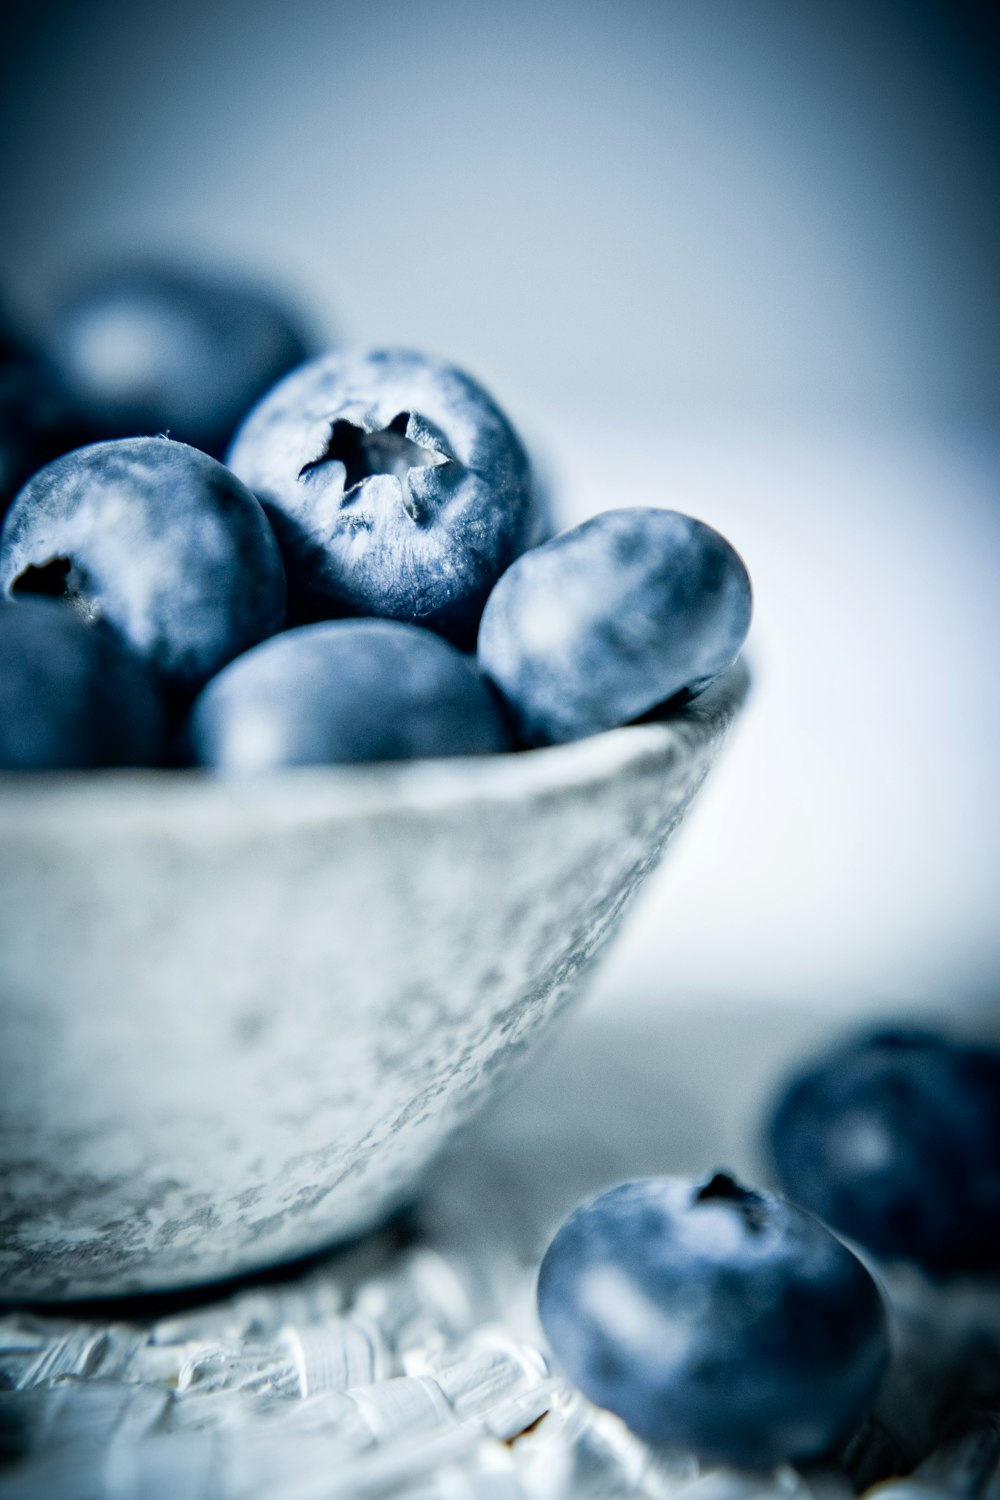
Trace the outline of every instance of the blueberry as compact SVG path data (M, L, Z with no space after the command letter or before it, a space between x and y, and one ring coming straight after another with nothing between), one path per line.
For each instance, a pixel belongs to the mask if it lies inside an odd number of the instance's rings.
M37 469L85 439L87 434L83 418L74 408L43 358L5 324L0 321L0 516L4 512L18 490Z
M66 386L87 411L96 438L166 433L221 458L234 430L248 409L278 378L308 357L309 349L294 317L265 286L229 275L153 262L103 269L77 283L56 309L43 333L47 349Z
M470 660L439 637L421 628L383 620L324 622L287 631L234 661L204 689L195 705L189 730L195 760L226 772L255 772L282 766L413 759L422 757L485 754L509 747L500 710Z
M878 1256L915 1262L936 1273L1000 1268L1000 1047L954 1041L923 1030L884 1030L853 1037L819 1058L789 1084L775 1108L768 1127L769 1144L783 1188L794 1199Z
M153 666L182 694L198 688L230 659L281 628L284 616L284 578L280 556L267 520L252 494L221 464L195 449L163 438L135 438L91 445L63 456L34 476L14 500L0 539L0 585L11 598L33 593L63 598L88 619L103 618L116 627L136 653Z
M578 739L628 722L681 693L695 694L733 662L746 636L751 616L751 587L743 562L725 539L701 521L667 510L633 508L602 513L521 556L503 576L491 594L483 614L478 647L481 670L507 701L525 743L535 745Z
M862 1418L875 1396L888 1356L885 1310L876 1284L857 1258L814 1218L775 1195L744 1189L722 1173L703 1184L672 1177L630 1181L582 1204L560 1227L542 1261L538 1286L539 1313L552 1347L571 1379L597 1404L611 1409L647 1441L696 1453L703 1460L756 1469L824 1455Z
M53 602L31 598L19 604L0 603L0 769L6 771L63 770L160 764L165 742L164 713L153 679L112 631L102 626L88 627L77 615Z
M526 545L533 525L527 458L507 420L478 384L454 368L414 353L386 351L330 354L293 373L262 401L238 433L228 463L265 505L282 547L289 579L290 615L298 621L346 615L387 617L432 628L461 646L472 646L483 604L496 579Z

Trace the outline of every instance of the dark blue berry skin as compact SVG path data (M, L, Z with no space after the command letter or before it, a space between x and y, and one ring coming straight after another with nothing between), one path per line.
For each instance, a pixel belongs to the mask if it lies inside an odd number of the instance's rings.
M0 771L47 771L158 765L163 761L166 735L164 713L156 682L108 627L87 625L72 611L50 600L28 599L17 604L0 603Z
M116 628L136 654L159 672L179 695L190 694L235 656L282 628L286 592L280 554L267 520L252 494L221 464L196 449L163 438L135 438L91 445L63 456L34 476L15 499L0 538L0 585L10 598L32 593L60 597L89 619L104 619Z
M367 620L322 623L289 630L244 655L208 684L194 706L189 729L190 746L197 762L230 773L260 772L280 767L486 754L507 749L510 743L498 706L470 660L432 632L395 622Z
M264 504L282 546L289 580L290 618L304 620L351 615L391 618L433 629L462 647L472 648L483 605L497 578L527 544L534 525L527 456L505 417L481 387L457 369L413 352L381 351L330 354L293 373L262 401L238 433L227 462Z
M768 1129L769 1147L786 1194L881 1258L912 1261L935 1273L1000 1269L1000 1048L952 1041L927 1031L886 1030L855 1037L820 1058L791 1082L774 1110Z
M857 1258L815 1219L775 1195L748 1191L720 1173L705 1184L681 1178L649 1178L626 1183L580 1205L558 1230L542 1262L537 1301L544 1331L567 1374L595 1403L616 1412L637 1434L655 1444L696 1453L702 1460L756 1469L823 1456L859 1422L875 1396L888 1356L885 1310L876 1284Z
M0 324L0 517L4 513L16 493L34 472L57 456L87 439L88 434L84 418L72 405L45 361L9 328Z
M267 287L228 275L176 265L150 263L108 268L84 278L60 303L43 332L46 348L67 389L87 412L94 438L167 434L221 458L238 424L253 403L284 374L308 357L310 350L296 320Z
M752 606L750 581L741 559L725 539L702 522L669 510L632 508L602 513L521 556L501 578L485 606L478 640L479 667L506 700L525 744L534 745L571 741L629 722L678 695L698 693L736 659L749 627Z

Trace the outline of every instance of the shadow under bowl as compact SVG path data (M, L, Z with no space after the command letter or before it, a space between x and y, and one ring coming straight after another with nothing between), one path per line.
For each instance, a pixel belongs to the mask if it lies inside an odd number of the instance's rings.
M11 1300L71 1300L191 1286L255 1270L359 1235L411 1198L423 1172L459 1124L479 1108L564 1007L687 810L747 692L747 671L740 665L673 716L551 749L495 757L351 768L309 768L238 782L195 772L116 772L0 779L0 1291Z

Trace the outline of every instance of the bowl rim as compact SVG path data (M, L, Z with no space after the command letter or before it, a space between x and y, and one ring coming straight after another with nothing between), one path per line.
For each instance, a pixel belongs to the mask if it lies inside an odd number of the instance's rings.
M725 734L746 700L751 677L742 656L704 691L677 710L568 743L514 752L353 765L292 767L243 777L221 776L205 768L156 769L130 768L64 772L0 772L0 818L9 826L50 818L105 822L142 817L156 825L190 813L205 817L253 814L257 819L295 822L349 816L353 819L399 809L437 809L486 802L506 803L559 790L583 789L609 780L630 767L663 765L693 757Z

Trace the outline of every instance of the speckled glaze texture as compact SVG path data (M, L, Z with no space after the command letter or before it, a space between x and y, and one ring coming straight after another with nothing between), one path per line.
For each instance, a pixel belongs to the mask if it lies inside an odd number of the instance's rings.
M482 1104L565 1005L684 815L746 693L746 673L740 667L673 718L530 754L371 768L303 769L256 780L224 782L194 773L119 772L55 778L5 778L0 790L0 1288L8 1298L67 1299L184 1286L244 1272L357 1235L413 1196L423 1170L459 1123Z

